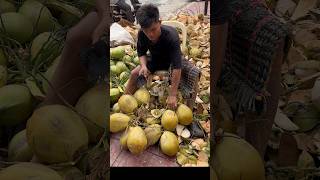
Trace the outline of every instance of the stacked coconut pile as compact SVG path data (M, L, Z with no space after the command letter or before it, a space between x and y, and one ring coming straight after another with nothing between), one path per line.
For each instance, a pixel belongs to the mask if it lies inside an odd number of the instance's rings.
M61 51L63 47L67 30L93 7L88 3L64 3L56 0L44 1L29 0L23 1L0 0L0 11L1 15L0 34L0 146L0 179L25 179L25 177L35 177L39 179L83 179L87 174L95 175L102 172L96 172L96 162L101 159L109 148L107 142L102 139L107 125L105 85L96 85L81 96L75 107L68 104L64 105L52 105L36 108L44 99L49 88L52 88L50 81L59 61ZM107 161L100 163L108 167Z
M208 166L208 160L210 152L209 149L208 129L204 129L200 126L207 122L193 115L191 108L185 105L181 94L179 91L179 105L176 111L166 109L166 100L169 88L168 79L165 75L161 75L154 76L152 81L136 91L134 95L123 95L129 77L130 71L138 65L139 61L135 50L129 46L119 46L110 49L111 60L110 65L111 82L110 83L110 93L112 112L110 116L110 131L113 133L122 133L120 141L121 147L128 150L134 155L139 154L146 150L149 146L154 146L159 145L159 149L165 154L169 156L176 156L179 164L183 166ZM200 135L190 132L190 126L197 126L200 134L201 139L196 137Z
M180 14L168 20L180 21L188 28L187 43L187 49L182 49L185 57L195 65L201 69L202 74L199 83L200 90L196 100L196 108L185 106L181 93L179 93L180 105L176 111L167 110L165 102L168 95L168 91L165 77L161 76L154 76L152 85L138 90L133 96L123 95L129 76L131 70L136 67L139 63L135 47L127 46L120 46L110 49L111 58L110 65L110 70L111 78L110 86L111 106L114 113L110 116L111 123L110 130L117 127L114 133L124 131L121 140L122 147L130 151L135 154L140 153L149 146L158 145L164 154L177 157L177 163L183 166L208 166L209 152L210 122L209 115L209 87L210 83L209 62L209 36L210 31L209 18L202 15L191 16L186 14ZM132 36L136 40L138 30L135 26L120 22L120 23ZM135 143L139 143L143 142L139 151L132 149L139 146L130 144ZM141 141L131 138L136 134L140 134ZM195 33L191 28L196 28L199 34ZM192 127L198 127L198 131L192 129ZM125 111L131 109L129 113ZM122 124L119 128L118 123ZM194 112L190 111L194 108ZM120 119L125 120L120 122Z

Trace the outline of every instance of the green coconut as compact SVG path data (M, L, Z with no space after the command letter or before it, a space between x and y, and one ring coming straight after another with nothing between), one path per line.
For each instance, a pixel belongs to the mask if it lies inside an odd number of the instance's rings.
M72 161L84 150L87 149L88 143L88 133L86 127L78 114L66 107L61 105L48 105L35 110L31 117L27 123L27 137L28 143L36 156L38 157L41 162L50 163L61 163L65 162Z
M97 142L101 137L103 133L105 128L107 128L108 123L107 122L107 114L106 110L107 106L107 102L106 95L107 97L106 89L106 85L102 84L94 87L90 89L80 97L75 107L77 111L88 118L91 122L89 122L85 120L83 121L87 128L89 136L90 142Z
M49 32L44 32L35 37L33 41L32 40L31 53L31 57L32 59L35 58L40 51L41 49L45 44L46 43L50 41L52 41L52 37L50 38L51 33Z
M135 126L137 127L131 127L128 134L127 141L127 146L129 150L131 153L136 155L141 153L146 149L147 145L147 138L144 131L143 130L140 126Z
M218 179L227 180L243 179L248 180L264 180L265 178L264 164L258 152L248 143L244 140L233 134L225 133L225 135L219 143L215 147L215 151L213 159L214 159L212 166L218 177Z
M111 65L110 68L111 75L117 75L121 73L120 69L115 65Z
M158 124L153 124L151 125L150 125L144 129L145 134L146 134L148 145L149 146L156 144L159 140L162 134L161 130L161 126Z
M112 112L119 113L120 111L120 109L118 103L115 103L113 106L112 110L114 111Z
M32 38L33 28L32 22L26 17L23 15L19 13L13 12L7 12L9 13L5 13L1 14L3 24L3 26L1 22L0 27L3 31L5 28L5 30L9 37L19 42L20 43L24 43L28 41Z
M7 65L7 59L5 54L3 50L4 49L0 49L0 65L5 66Z
M53 62L52 64L47 70L44 75L45 76L47 80L46 81L43 77L42 80L42 84L44 92L47 93L50 87L47 81L52 82L52 79L55 72L57 68L61 58L61 56L58 56Z
M119 77L122 82L124 82L128 80L130 75L130 73L126 71L125 71L121 73Z
M125 130L128 126L129 120L130 122L130 117L128 115L121 113L115 113L110 116L110 132L114 133L119 132Z
M131 128L128 129L128 130L123 133L120 139L120 145L122 149L128 149L127 144L127 140L129 132L129 131Z
M126 63L130 63L132 59L132 57L128 55L125 55L122 59L122 61Z
M138 107L138 103L136 99L131 95L125 94L120 97L118 101L119 107L121 111L121 112L126 113L130 113L134 112L137 108Z
M316 125L320 123L320 113L317 109L317 108L312 105L308 106L307 106L304 108L299 110L293 117L293 123L297 125L299 128L298 132L305 132L310 130L314 128Z
M26 0L20 8L18 12L24 15L28 18L29 18L35 28L36 32L39 33L51 31L51 30L54 26L53 20L53 17L51 13L47 7L46 7L41 3L35 0Z
M120 90L117 88L111 88L110 91L111 104L112 104L116 103L121 95Z
M84 179L84 175L83 174L78 168L74 167L65 167L65 168L57 170L57 173L65 180L79 180Z
M179 150L179 142L177 136L173 133L169 131L165 131L161 136L160 141L160 145L161 151L165 154L169 156L173 156L176 155Z
M161 124L164 128L166 130L170 131L174 131L178 123L178 118L175 112L171 110L166 110L163 114L161 118Z
M0 88L0 125L10 126L14 126L18 124L27 120L31 114L32 112L32 96L28 88L24 86L16 84L10 84L12 85L7 85Z
M2 13L11 12L15 12L16 10L16 8L14 4L6 0L0 0L0 12Z
M111 60L110 61L110 66L115 65L115 62Z
M121 73L125 71L128 71L128 69L124 62L120 61L119 60L116 64L116 66L119 70L120 74Z
M4 66L0 65L0 88L6 85L8 76L7 72L7 68Z
M0 171L0 179L5 180L28 180L32 179L37 180L63 180L63 179L57 172L50 168L41 164L26 162L22 162L24 163L19 163L8 167Z
M25 129L15 135L11 140L8 147L8 157L9 161L27 162L31 160L33 156L33 153L27 142L26 131Z
M110 49L110 57L113 59L117 60L121 60L125 54L125 48L122 46L117 46L119 47L111 48Z
M135 57L133 60L134 64L139 65L140 63L139 57Z
M137 90L134 94L134 96L137 100L139 105L144 104L148 104L150 100L150 94L148 90L144 88L141 88Z
M176 113L178 118L179 123L183 125L190 125L192 123L193 119L193 114L191 109L187 106L183 104L181 104L177 109Z

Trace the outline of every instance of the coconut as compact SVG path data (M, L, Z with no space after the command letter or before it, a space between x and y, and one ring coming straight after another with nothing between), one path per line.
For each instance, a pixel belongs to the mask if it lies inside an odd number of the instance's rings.
M7 65L7 59L5 54L3 50L3 49L0 48L0 65L5 66Z
M131 56L127 55L125 55L122 59L122 61L126 63L130 63L132 59Z
M32 96L28 88L24 86L15 84L11 84L13 85L7 85L1 88L0 89L0 125L10 126L14 126L28 119L32 112Z
M124 62L118 61L116 64L116 66L119 71L119 73L118 74L128 70L128 69Z
M53 62L51 66L49 67L45 73L46 74L44 74L47 80L43 79L42 77L42 85L45 93L47 93L49 89L50 86L49 85L47 81L48 80L50 82L51 82L54 74L60 61L61 57L62 56L58 56Z
M172 156L176 155L179 150L179 143L177 138L175 134L169 131L165 131L162 135L160 139L160 145L161 151L165 154L169 156Z
M65 180L75 180L84 179L84 175L83 174L78 168L74 167L65 167L65 168L57 170L57 173Z
M52 41L52 37L50 37L51 33L49 32L44 32L35 37L33 41L32 40L31 53L31 57L32 59L35 58L40 51L41 49L45 44L46 43L50 43L48 42Z
M128 127L128 124L130 120L130 117L122 113L115 113L110 116L110 130L112 133L116 133L117 132L122 131Z
M124 82L128 80L130 75L130 73L126 71L125 71L121 73L119 77L122 82Z
M110 68L111 74L113 75L117 75L121 73L120 69L115 65L111 65Z
M264 165L262 160L258 152L248 143L239 137L233 134L225 133L226 136L215 146L215 151L213 159L214 159L213 164L214 171L217 173L218 179L229 180L239 179L254 180L264 180L265 178Z
M127 146L130 152L137 155L138 154L139 154L145 150L147 146L147 138L145 134L145 133L141 127L138 126L130 128L127 139Z
M28 143L36 156L38 157L40 161L47 163L60 163L64 162L73 161L83 150L87 149L88 143L88 133L86 127L82 121L79 115L70 109L64 106L60 105L48 105L35 110L31 117L27 123L27 137Z
M110 61L110 66L115 65L115 62L111 60Z
M0 66L0 88L6 85L8 76L6 67L1 65Z
M125 54L125 48L122 46L117 46L119 47L111 48L110 49L110 55L111 59L120 60L122 59Z
M114 111L112 112L119 113L120 111L120 109L118 103L115 103L113 106L112 110Z
M101 137L105 129L109 123L107 123L107 114L106 110L107 106L106 91L106 85L104 84L100 84L90 89L80 97L75 107L78 112L83 115L87 117L91 122L89 122L86 120L83 121L87 128L90 142L97 142Z
M160 119L159 119L152 117L147 117L145 120L146 123L150 125L155 124L159 124L160 123Z
M133 96L129 95L123 95L119 98L118 102L121 112L127 113L131 113L135 111L138 106L138 104L136 100Z
M161 136L161 126L158 124L154 124L150 125L144 129L145 134L146 134L148 145L149 146L153 145L157 143Z
M174 131L178 123L178 118L174 111L170 110L166 110L163 114L161 118L161 124L164 128L166 130L170 131Z
M191 109L187 106L183 104L181 104L177 109L176 113L180 124L185 125L189 125L191 124L193 119L193 115Z
M197 48L194 48L194 47L190 49L189 53L191 57L195 58L200 56L201 54L201 50Z
M118 101L119 98L121 94L120 95L120 90L117 88L111 88L110 91L111 104L113 104Z
M30 40L32 36L33 31L33 27L32 23L28 18L23 15L19 13L13 12L7 12L9 13L5 13L1 14L2 21L4 26L3 27L1 22L0 24L0 28L4 30L4 28L9 37L16 40L20 43L25 43L25 42Z
M52 22L53 17L49 9L39 2L35 0L26 0L20 8L18 12L24 15L28 18L29 18L33 25L37 33L40 33L50 31L54 26L53 20Z
M129 130L124 132L121 137L120 140L120 144L122 149L128 149L127 144L128 132L130 129L129 127Z
M144 88L141 88L135 92L134 95L134 96L137 100L139 105L144 104L148 104L150 100L150 94L148 90Z
M135 57L133 60L133 63L137 65L141 64L140 63L139 57Z
M26 134L26 130L22 130L13 137L10 142L8 148L8 157L9 161L27 162L31 160L33 156L33 155L32 151L27 142Z
M15 5L12 3L6 0L0 0L0 12L2 13L11 12L15 12L16 10Z
M46 166L39 164L27 162L22 162L24 163L19 163L8 167L0 171L0 179L5 180L29 180L30 178L34 179L51 180L63 180L63 178L55 171Z

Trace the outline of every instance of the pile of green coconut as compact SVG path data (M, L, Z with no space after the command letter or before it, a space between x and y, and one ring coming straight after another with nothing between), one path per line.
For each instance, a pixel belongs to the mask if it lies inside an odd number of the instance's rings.
M97 84L89 89L80 97L75 105L56 105L38 106L44 99L51 85L50 81L58 64L68 29L87 13L94 3L88 0L81 3L65 2L54 0L45 1L39 0L26 0L20 1L0 0L0 15L1 19L0 30L0 136L0 179L27 179L32 176L38 179L58 180L67 179L82 179L87 175L92 173L98 158L105 154L109 147L104 138L107 126L106 104L107 104L105 84Z
M182 166L186 165L193 166L208 166L208 159L210 155L210 151L209 138L203 139L198 138L194 143L188 128L194 120L193 110L185 104L183 97L180 91L178 97L179 104L176 110L171 110L166 108L166 99L168 95L169 85L164 75L155 75L152 80L151 84L147 83L132 95L124 94L125 89L129 79L130 71L140 63L134 47L128 46L119 46L110 49L110 75L111 73L110 91L111 105L112 111L110 115L110 133L122 133L120 140L121 148L129 151L134 155L142 154L149 146L158 146L162 153L168 156L177 157L177 163ZM199 161L199 152L206 157ZM197 151L191 146L197 144Z

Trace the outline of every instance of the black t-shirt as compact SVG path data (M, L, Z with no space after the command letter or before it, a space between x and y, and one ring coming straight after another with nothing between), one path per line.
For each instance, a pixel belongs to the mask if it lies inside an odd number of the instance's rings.
M147 63L147 67L152 73L158 70L168 70L171 64L172 69L181 69L181 63L182 55L180 47L180 41L178 33L176 29L172 27L164 25L161 25L161 34L159 39L156 43L152 43L147 37L141 29L138 33L137 51L139 57L145 55L149 49L151 55L151 59Z

